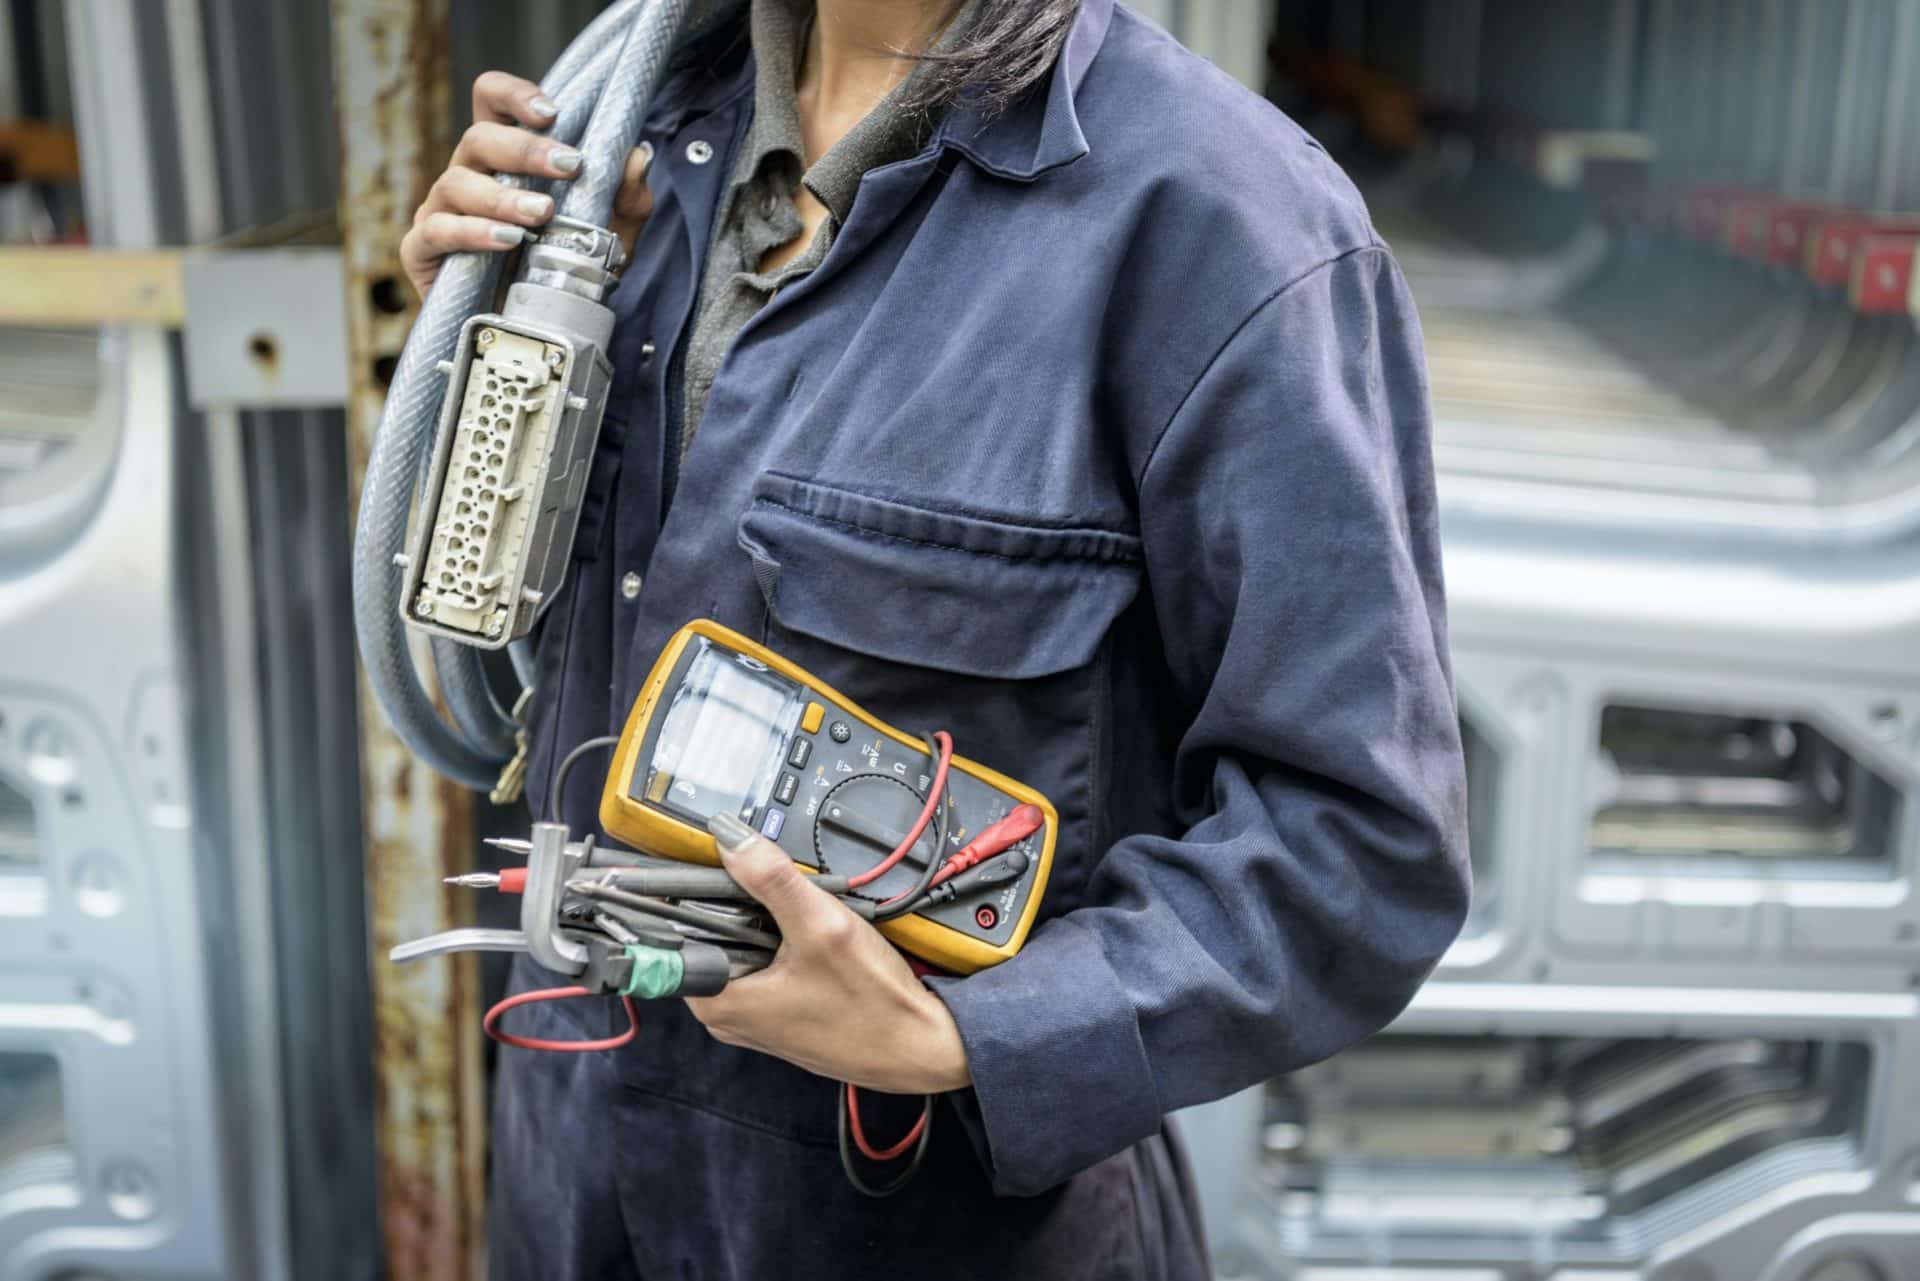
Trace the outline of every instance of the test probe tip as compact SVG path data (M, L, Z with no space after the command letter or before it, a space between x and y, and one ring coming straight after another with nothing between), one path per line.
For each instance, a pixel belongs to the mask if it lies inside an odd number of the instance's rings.
M444 878L444 884L466 888L487 889L498 888L501 877L496 873L469 873Z

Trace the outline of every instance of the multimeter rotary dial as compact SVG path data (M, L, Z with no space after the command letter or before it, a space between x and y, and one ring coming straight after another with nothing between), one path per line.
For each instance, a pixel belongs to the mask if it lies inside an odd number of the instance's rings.
M878 773L854 774L828 791L814 824L814 848L822 872L854 876L880 862L906 837L925 805L925 797L894 776ZM906 889L919 879L927 858L934 857L935 816L905 859L867 890L881 898ZM952 822L953 805L951 795L943 799Z

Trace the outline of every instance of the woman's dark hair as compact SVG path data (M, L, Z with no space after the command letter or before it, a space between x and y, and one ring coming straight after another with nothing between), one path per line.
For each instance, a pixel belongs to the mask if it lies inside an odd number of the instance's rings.
M902 106L928 111L962 101L994 113L1012 104L1050 72L1077 16L1080 0L972 0L972 9L957 19L966 25L936 50L918 56L922 64Z

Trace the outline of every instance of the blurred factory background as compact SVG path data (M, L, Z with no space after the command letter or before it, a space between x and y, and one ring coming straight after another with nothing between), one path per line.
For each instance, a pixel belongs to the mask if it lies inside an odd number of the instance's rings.
M1470 749L1477 904L1469 931L1401 1022L1360 1049L1185 1117L1222 1278L1304 1281L1912 1281L1920 1272L1920 903L1915 898L1920 679L1920 0L1157 0L1146 12L1296 116L1352 169L1416 288L1429 340L1460 707ZM427 775L360 708L347 603L347 530L357 467L413 306L393 250L480 68L536 74L597 6L589 0L13 0L0 3L0 1279L463 1278L479 1272L488 1059L473 1016L491 974L454 964L401 972L374 959L390 944L455 922L440 876L473 866L478 835L522 821Z

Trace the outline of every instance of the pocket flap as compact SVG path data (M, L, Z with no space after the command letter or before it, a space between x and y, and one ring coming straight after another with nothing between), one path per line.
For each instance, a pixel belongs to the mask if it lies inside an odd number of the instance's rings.
M1030 525L940 511L769 472L756 482L753 502L739 524L738 541L754 558L760 587L781 626L877 658L976 676L1023 679L1066 671L1090 662L1112 622L1136 596L1141 572L1139 539L1131 534L1092 528Z

